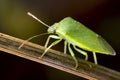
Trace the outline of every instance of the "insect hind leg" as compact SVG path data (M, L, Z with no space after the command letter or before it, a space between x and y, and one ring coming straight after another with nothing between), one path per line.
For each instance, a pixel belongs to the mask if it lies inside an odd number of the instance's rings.
M97 64L98 64L97 59L96 53L94 52L93 51L94 63Z

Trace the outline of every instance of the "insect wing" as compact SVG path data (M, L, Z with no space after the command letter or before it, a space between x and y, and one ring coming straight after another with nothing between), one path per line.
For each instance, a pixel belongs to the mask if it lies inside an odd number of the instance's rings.
M97 34L85 26L79 22L75 20L70 17L66 17L68 18L64 18L61 22L60 20L59 26L56 30L56 31L58 34L60 36L68 42L81 48L89 51L102 53L107 54L111 54L111 55L115 53L111 46L102 38Z

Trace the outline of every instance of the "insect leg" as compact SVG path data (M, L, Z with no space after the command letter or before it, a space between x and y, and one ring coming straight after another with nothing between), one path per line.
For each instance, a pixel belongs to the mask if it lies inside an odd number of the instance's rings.
M73 48L77 51L85 56L85 60L88 60L88 54L86 52L79 49L74 45L73 44Z
M96 54L94 51L93 54L95 64L98 64Z
M64 54L66 54L67 50L67 41L64 41Z
M75 55L72 50L70 46L70 43L68 43L68 49L75 62L76 63L75 68L76 70L78 66L78 62L75 56Z
M46 48L50 40L50 38L59 39L60 39L58 36L54 35L50 35L47 40L45 44L45 48Z
M73 48L77 51L85 56L85 60L88 60L88 56L87 52L83 51L79 49L74 45L73 44ZM93 67L89 64L88 64L90 68Z
M55 45L59 43L62 39L58 39L60 40L57 40L52 43L51 44L50 46L46 48L44 52L39 58L41 59L50 48Z

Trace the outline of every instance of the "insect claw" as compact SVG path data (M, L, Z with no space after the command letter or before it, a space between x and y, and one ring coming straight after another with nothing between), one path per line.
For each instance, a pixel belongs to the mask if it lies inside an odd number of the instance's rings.
M37 57L40 59L44 58L40 56L41 57Z
M78 64L77 62L74 68L76 71L78 67Z
M44 53L39 57L37 58L42 59L44 57L45 53Z

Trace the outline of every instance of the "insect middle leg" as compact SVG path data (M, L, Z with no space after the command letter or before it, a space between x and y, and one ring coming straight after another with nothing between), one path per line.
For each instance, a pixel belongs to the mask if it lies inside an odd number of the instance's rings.
M64 54L66 54L67 50L67 41L64 41Z
M79 49L74 45L73 44L73 48L77 51L85 56L85 60L88 60L88 56L87 52L83 51ZM88 64L90 68L93 67L89 64Z
M77 51L85 56L85 60L88 60L88 54L86 52L79 49L74 45L73 44L73 48Z
M75 55L72 50L70 46L70 43L68 43L68 49L75 62L76 63L75 68L76 70L78 66L78 62L75 56Z

